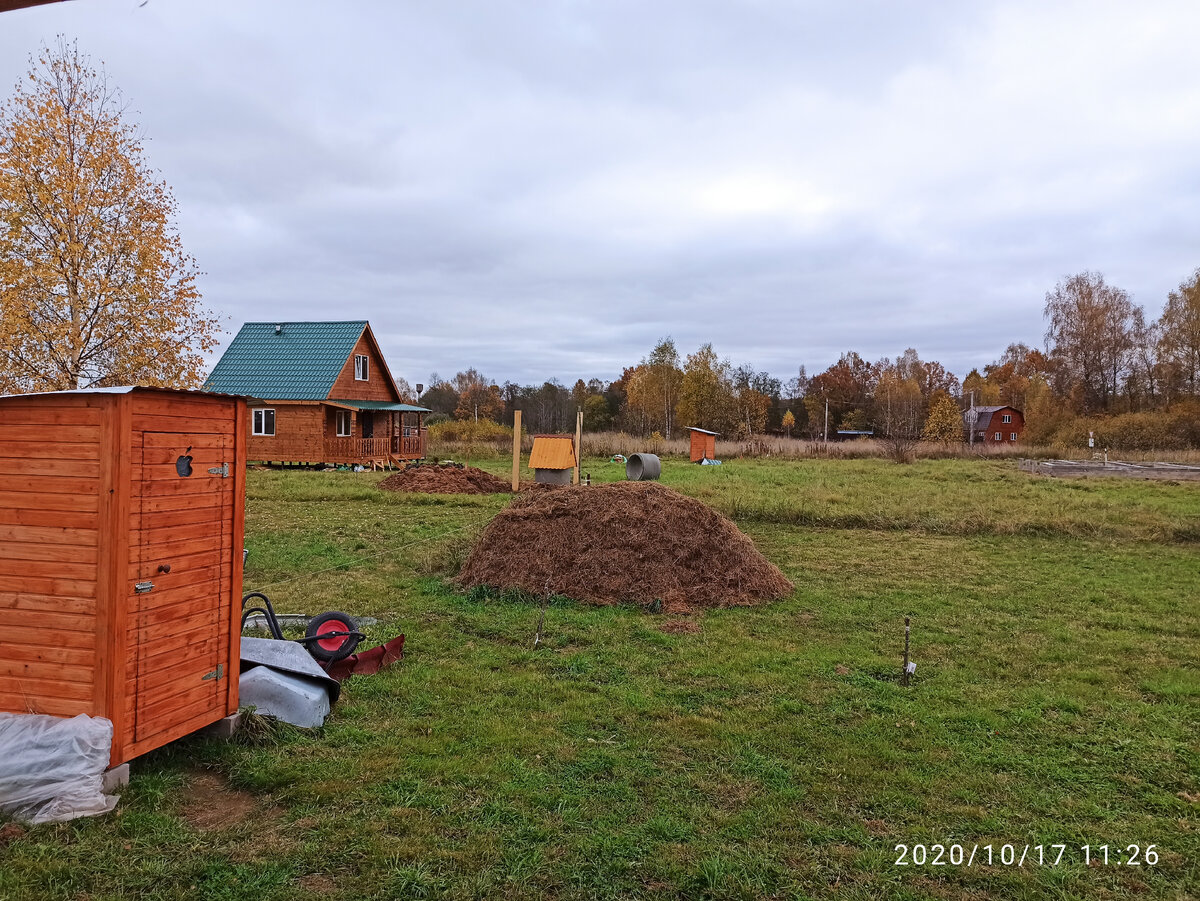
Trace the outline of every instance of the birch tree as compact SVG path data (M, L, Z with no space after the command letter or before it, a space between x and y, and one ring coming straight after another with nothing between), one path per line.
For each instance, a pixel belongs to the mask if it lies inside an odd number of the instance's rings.
M1200 268L1169 295L1167 303L1158 325L1161 335L1161 347L1162 355L1183 392L1195 396L1200 394Z
M74 45L60 41L55 49L44 48L31 62L30 72L0 109L0 391L56 390L120 384L196 387L204 380L205 353L215 347L219 321L201 305L195 261L183 251L174 220L178 208L170 190L145 161L142 142L118 92Z
M1059 393L1065 397L1074 393L1081 398L1081 407L1084 412L1107 411L1119 391L1133 345L1132 330L1135 307L1128 293L1107 283L1099 273L1084 272L1063 280L1046 296L1044 314L1047 321L1046 341L1060 377Z

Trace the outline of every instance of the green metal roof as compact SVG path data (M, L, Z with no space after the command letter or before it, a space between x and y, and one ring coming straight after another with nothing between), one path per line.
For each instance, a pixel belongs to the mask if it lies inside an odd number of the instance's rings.
M206 390L228 394L245 395L272 400L325 400L367 325L366 321L340 322L261 322L244 324L209 376L204 386Z
M422 412L427 413L432 411L427 408L404 403L396 403L388 401L369 401L331 398L329 402L342 404L362 410L401 412Z

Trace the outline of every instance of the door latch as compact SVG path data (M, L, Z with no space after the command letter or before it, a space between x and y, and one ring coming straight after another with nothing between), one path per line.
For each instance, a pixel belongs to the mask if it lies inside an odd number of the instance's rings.
M145 581L143 582L139 582L135 584L135 592L139 594L150 593L154 588L154 583L151 581Z
M223 664L217 667L214 671L208 673L202 677L202 681L213 680L219 680L223 674Z
M209 474L221 476L223 478L229 478L229 463L223 463L221 467L215 467L208 470Z

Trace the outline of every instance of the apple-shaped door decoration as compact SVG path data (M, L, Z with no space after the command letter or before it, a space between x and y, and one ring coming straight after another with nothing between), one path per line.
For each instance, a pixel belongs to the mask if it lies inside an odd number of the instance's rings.
M181 477L190 477L193 471L192 464L192 457L189 453L193 448L189 446L184 455L179 456L176 462L176 468L177 474Z

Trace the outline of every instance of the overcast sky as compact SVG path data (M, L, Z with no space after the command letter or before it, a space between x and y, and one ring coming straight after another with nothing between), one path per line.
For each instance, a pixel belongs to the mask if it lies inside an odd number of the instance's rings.
M1157 317L1168 292L1200 265L1200 4L1193 2L786 2L782 0L382 1L78 0L0 15L0 91L8 95L39 45L62 33L106 66L148 136L148 158L175 191L183 242L202 268L204 301L227 319L228 340L244 320L370 319L395 375L416 382L475 366L498 382L613 378L669 333L684 354L709 340L722 355L787 379L801 362L814 374L851 348L872 360L914 347L959 374L996 359L1011 341L1041 345L1043 295L1063 276L1098 269Z

